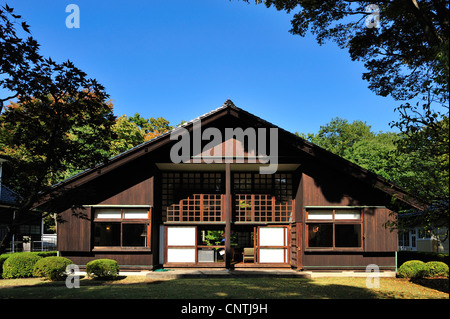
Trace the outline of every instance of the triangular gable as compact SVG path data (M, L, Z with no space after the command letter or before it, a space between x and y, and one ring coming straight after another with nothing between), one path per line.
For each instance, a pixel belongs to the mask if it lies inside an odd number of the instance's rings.
M169 138L177 129L182 128L192 131L194 123L201 121L202 125L206 126L211 124L226 116L231 116L245 122L254 127L278 128L278 139L293 148L331 168L339 171L371 185L387 194L396 198L418 209L423 209L425 205L421 202L413 197L400 187L373 173L314 144L300 137L235 106L232 101L227 100L222 106L176 128L128 150L110 159L108 162L100 164L93 168L84 171L54 186L54 190L69 188L75 188L142 156L169 144L175 142Z

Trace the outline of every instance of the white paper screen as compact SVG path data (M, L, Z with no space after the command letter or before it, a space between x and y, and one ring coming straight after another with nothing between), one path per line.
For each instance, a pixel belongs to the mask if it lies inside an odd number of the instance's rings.
M360 219L360 214L361 216L360 210L336 210L335 213L335 219L338 220L345 220L343 219L352 220L356 220Z
M262 263L285 263L284 259L285 249L279 248L269 249L261 248L259 251L259 262Z
M308 219L315 220L330 220L333 218L332 214L332 210L312 210L308 211Z
M145 209L124 209L124 218L127 219L147 219L148 217L148 211Z
M195 240L196 236L195 227L168 227L167 230L167 245L170 246L195 246Z
M191 249L191 248L187 249L179 248L168 248L167 253L167 262L186 262L194 263L195 261L195 249Z
M120 219L121 217L121 210L119 209L96 209L95 212L95 218L100 219Z
M285 228L277 227L261 227L260 230L260 238L259 245L262 246L285 246Z

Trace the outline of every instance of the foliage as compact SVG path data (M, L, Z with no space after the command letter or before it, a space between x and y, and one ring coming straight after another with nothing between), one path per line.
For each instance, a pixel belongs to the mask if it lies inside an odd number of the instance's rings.
M414 174L409 167L411 164L407 155L399 156L396 152L397 148L395 144L401 137L398 134L390 132L383 132L375 133L371 130L371 126L364 122L360 121L355 121L351 123L344 119L338 118L333 118L330 122L325 125L321 126L317 134L312 133L304 134L295 133L305 138L313 143L346 159L370 171L383 177L392 182L400 183L403 176Z
M148 119L142 118L139 113L135 113L135 115L129 118L129 121L134 123L145 133L144 140L147 141L157 136L173 129L168 120L164 119L163 117L155 118L152 117Z
M43 59L39 52L39 45L36 40L29 36L25 39L20 38L17 33L16 25L20 23L21 29L30 35L29 25L24 21L20 22L21 16L14 13L14 9L5 4L5 6L0 7L0 88L4 90L6 96L0 97L0 113L1 113L5 102L20 95L28 95L28 93L34 91L39 85L39 79L35 76L39 71L39 64Z
M411 260L404 263L399 267L397 272L397 276L401 278L419 278L423 276L423 273L425 269L425 263L421 261L417 260Z
M76 171L88 168L107 160L112 133L111 128L115 121L111 103L107 102L108 96L103 87L94 79L89 79L86 74L69 61L58 63L49 58L45 58L39 55L37 42L31 39L25 40L21 39L15 29L15 20L20 16L13 14L13 9L6 6L0 9L0 20L1 78L0 85L12 92L10 98L17 98L0 112L0 154L9 158L7 164L13 174L4 176L4 182L18 194L18 206L15 210L16 220L26 220L23 216L29 214L31 208L49 194L50 186L63 178L67 171ZM8 232L0 243L0 253L5 250L18 224L15 222L8 227Z
M53 257L48 257L40 259L35 265L33 269L33 277L44 277L49 280L55 281L65 279L67 276L66 271L66 267L72 263L72 261L64 257L56 256L51 256Z
M89 277L99 279L113 279L117 277L119 273L119 267L118 263L114 260L108 259L97 259L87 263L86 268L86 272Z
M18 252L14 253L0 254L0 278L2 277L3 265L6 260L10 257L17 255L23 254L26 252ZM27 254L33 254L37 256L45 258L46 257L52 256L56 256L57 252L53 251L43 251L41 252L27 252Z
M449 275L449 267L446 263L436 261L433 261L425 263L425 268L423 276L426 277L437 277L444 276L448 277Z
M448 56L449 14L449 3L444 1L406 1L402 0L386 1L381 0L365 1L335 0L331 1L311 0L256 0L257 3L264 2L267 7L273 6L288 13L294 11L291 22L292 28L290 32L295 35L305 36L309 32L314 34L319 44L324 44L328 39L336 42L339 47L348 51L352 60L363 61L368 72L363 73L363 78L369 82L369 88L378 95L391 96L398 100L410 100L418 97L425 99L425 107L422 114L429 120L433 118L430 106L432 101L444 105L448 100L449 60ZM405 108L419 113L420 109L409 106Z
M435 261L440 261L446 263L448 266L449 262L449 254L447 253L425 252L417 251L398 251L397 254L397 263L400 267L403 263L409 260L419 260L424 262Z
M30 253L19 253L21 254L16 254L7 258L3 265L3 278L18 278L33 277L33 270L36 263L43 258L36 254Z
M449 164L448 143L442 143L443 139L448 141L448 121L444 120L438 123L441 134L439 138L425 129L415 133L415 143L404 133L382 132L374 133L368 124L357 120L351 123L344 119L334 118L328 123L320 127L318 133L296 134L372 172L405 189L412 195L426 203L432 203L427 209L419 214L415 214L408 218L403 218L396 221L395 227L411 227L419 225L431 230L448 225ZM396 222L401 221L401 226Z
M205 239L205 240L208 246L212 246L223 245L224 233L223 231L217 230L219 231L213 230L209 230L206 232Z
M134 116L130 117L123 115L118 118L112 129L116 136L114 139L110 141L111 145L109 156L111 157L117 155L166 132L174 128L169 125L169 121L161 117L156 119L152 117L147 119L143 118L138 112Z

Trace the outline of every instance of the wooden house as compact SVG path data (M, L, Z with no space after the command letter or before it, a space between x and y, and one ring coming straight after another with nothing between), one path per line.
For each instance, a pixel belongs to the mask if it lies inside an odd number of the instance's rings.
M81 267L91 260L101 258L110 258L117 261L122 269L154 269L158 267L286 267L305 270L364 269L370 264L376 264L380 269L394 270L397 247L397 232L383 226L394 214L390 207L393 197L408 206L421 207L405 191L389 182L303 139L235 106L231 101L227 100L224 105L170 132L163 134L125 152L94 168L81 173L55 186L54 190L61 195L51 203L57 206L61 216L58 226L58 249L61 255L69 258ZM250 134L243 140L228 136L226 130L235 128L267 135L266 139L256 145ZM174 135L179 130L188 131L189 150L180 162L174 160L174 155L180 155L181 135ZM262 169L269 166L268 157L276 162L276 170L268 173ZM220 142L212 143L212 133L220 132L226 137ZM201 123L200 134L195 128Z

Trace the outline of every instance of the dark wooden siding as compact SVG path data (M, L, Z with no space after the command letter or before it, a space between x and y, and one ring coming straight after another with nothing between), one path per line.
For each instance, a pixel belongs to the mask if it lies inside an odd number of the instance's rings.
M364 250L367 252L379 252L396 251L398 248L397 231L389 228L385 227L386 222L394 217L391 211L385 208L366 208L364 211Z
M59 216L59 220L57 228L58 244L58 251L64 251L68 250L78 252L89 252L91 249L91 208L77 208L75 209L67 209Z
M395 252L377 253L352 252L344 253L336 253L330 252L324 253L308 252L303 255L303 261L304 269L308 270L330 270L334 269L347 270L355 269L364 270L368 265L373 264L377 265L382 270L395 270L396 267L395 262Z
M91 205L154 205L154 177L157 171L152 161L139 160L133 165L127 165L100 177L94 181L79 187L74 194L69 193L67 202L83 208L66 208L60 215L60 219L58 223L58 250L64 255L75 257L74 262L84 264L90 260L98 258L111 258L117 260L120 265L144 265L151 266L153 261L153 254L158 244L155 239L158 235L158 225L152 222L151 250L147 252L129 252L123 251L93 252L92 229L93 209ZM151 215L155 216L154 206Z
M90 261L96 259L104 259L102 258L112 259L118 262L120 270L127 269L139 268L146 269L152 269L153 265L154 255L147 253L128 252L124 253L115 252L105 253L104 252L98 253L82 253L67 251L63 251L60 255L69 259L75 264L82 268Z
M363 223L363 249L348 252L328 250L321 252L303 251L302 260L304 269L362 269L370 264L376 264L382 269L395 270L395 252L397 248L397 232L383 226L392 217L388 208L381 208L389 203L381 192L361 181L337 172L328 170L324 167L313 166L304 168L300 184L303 204L303 214L307 206L367 206L371 208L364 208ZM303 239L305 243L306 235L304 231Z

